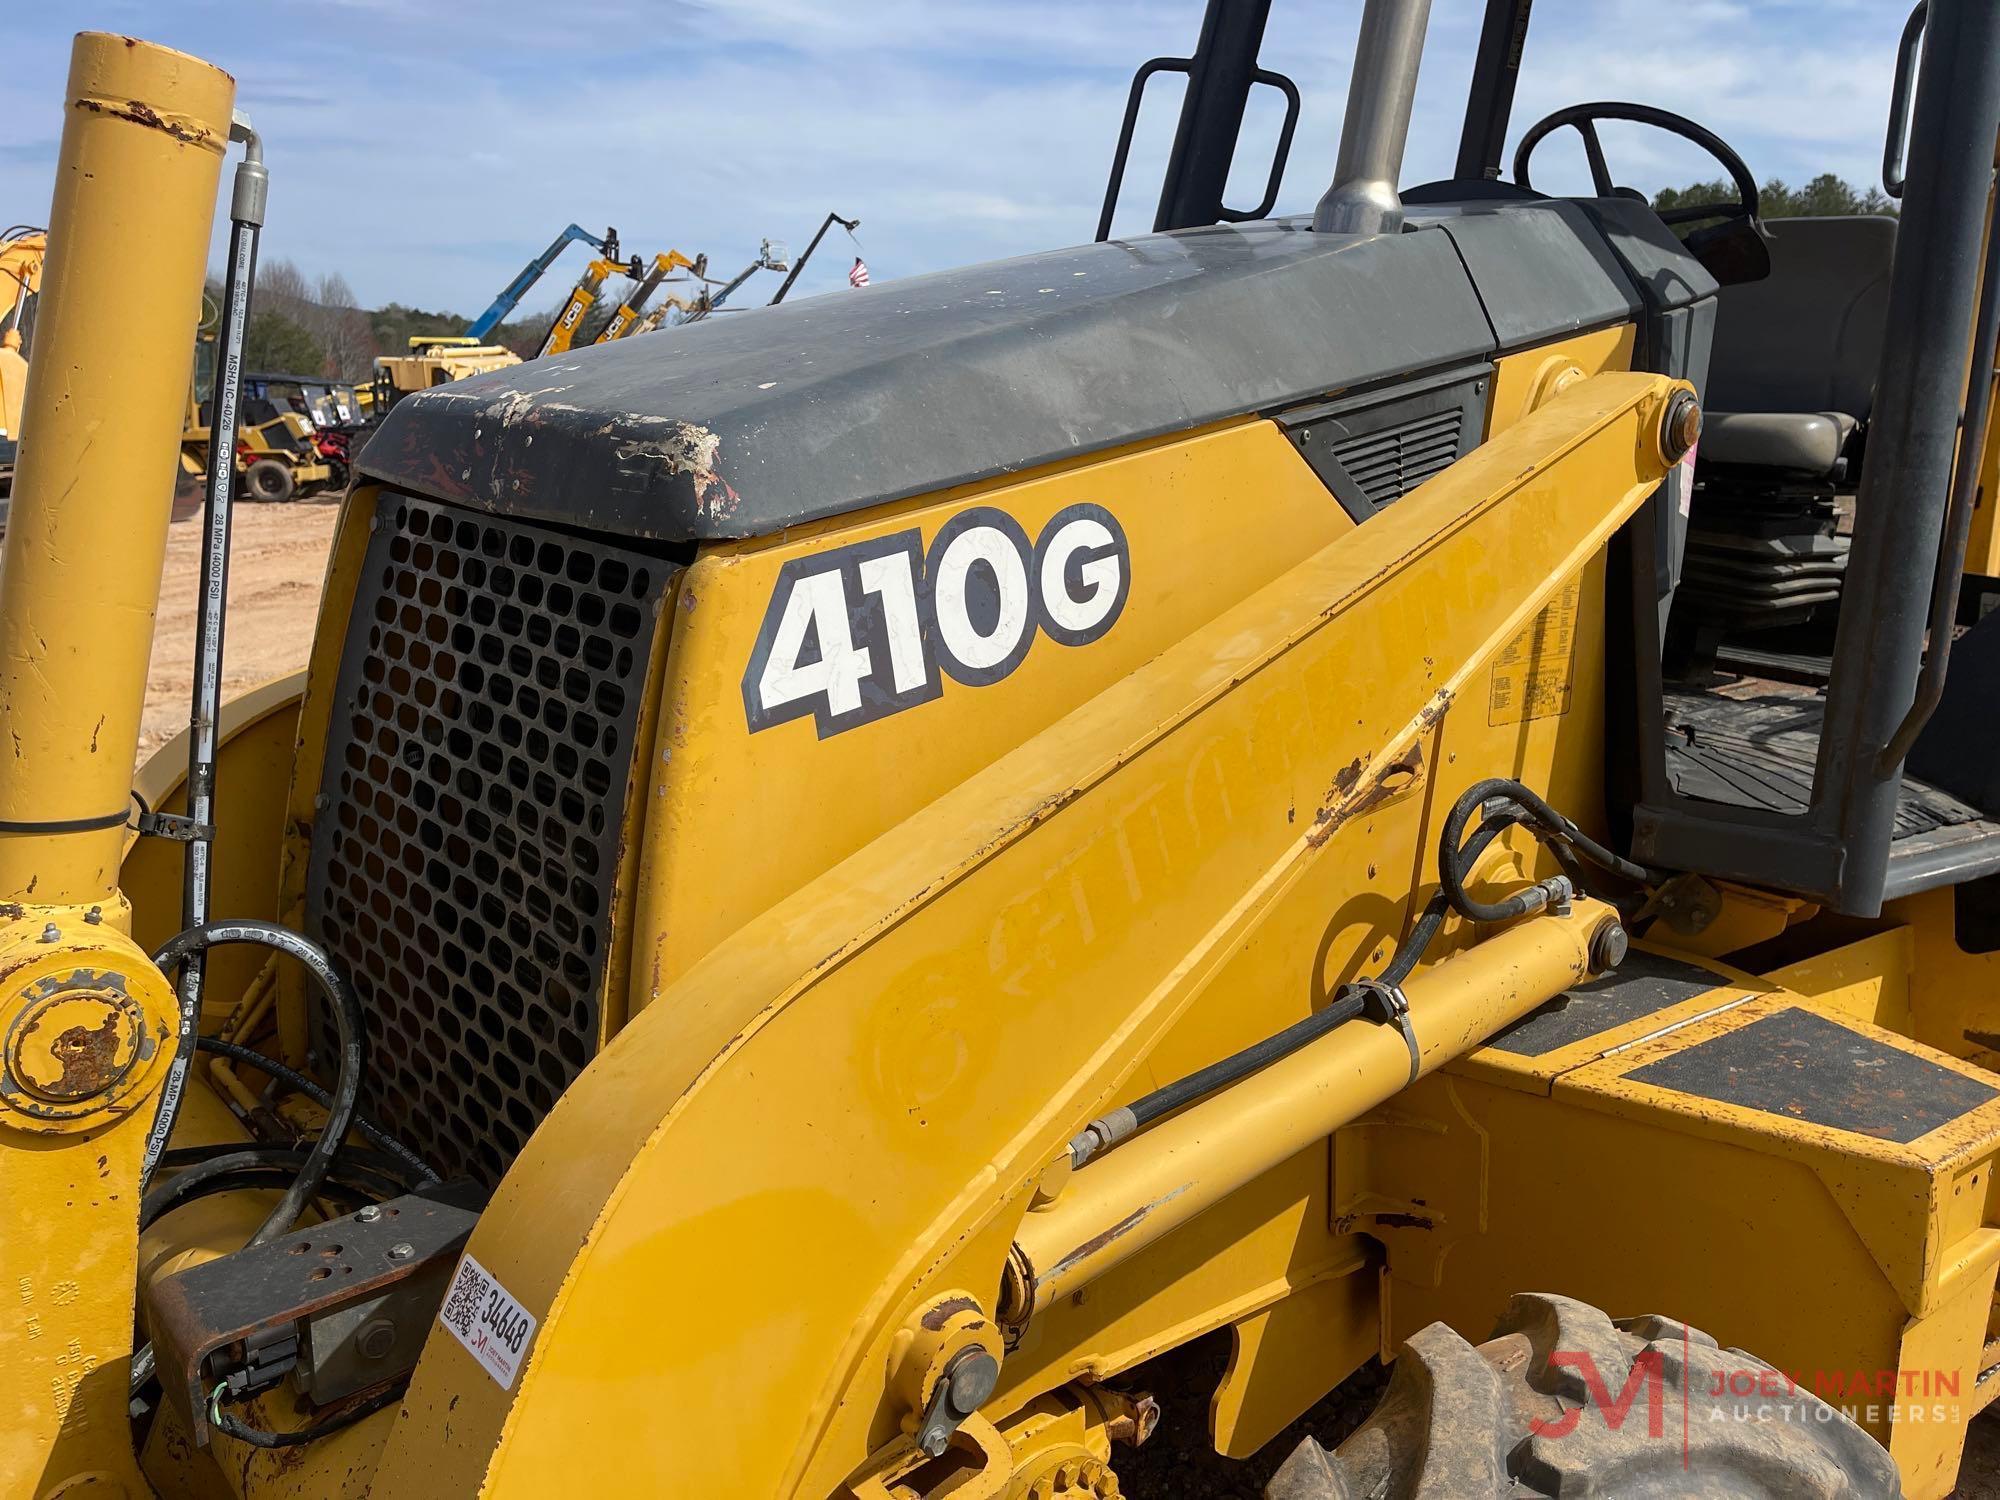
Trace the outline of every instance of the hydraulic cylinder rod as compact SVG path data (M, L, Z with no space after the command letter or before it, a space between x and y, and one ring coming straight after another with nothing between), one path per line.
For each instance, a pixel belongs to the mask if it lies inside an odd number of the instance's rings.
M229 74L185 54L122 36L84 32L74 43L33 363L26 396L11 513L0 557L0 829L0 902L114 906L183 420L220 169L229 134L234 86Z
M1098 1162L1076 1171L1051 1201L1027 1214L1010 1255L998 1312L1016 1326L1144 1249L1227 1196L1386 1100L1413 1081L1409 1043L1394 1025L1356 1020L1136 1136ZM1617 951L1621 945L1598 939L1618 922L1608 905L1579 899L1567 915L1544 915L1519 924L1447 959L1406 986L1421 1075L1464 1054L1594 971L1592 954Z

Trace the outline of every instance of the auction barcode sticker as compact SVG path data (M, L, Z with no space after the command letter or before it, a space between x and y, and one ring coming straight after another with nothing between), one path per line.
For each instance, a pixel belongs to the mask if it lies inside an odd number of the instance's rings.
M504 1389L510 1389L536 1325L536 1319L468 1253L462 1258L439 1315L441 1322Z

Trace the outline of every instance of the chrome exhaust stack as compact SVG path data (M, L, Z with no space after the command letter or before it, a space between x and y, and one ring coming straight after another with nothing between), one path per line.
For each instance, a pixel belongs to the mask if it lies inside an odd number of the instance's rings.
M1334 180L1315 208L1314 232L1363 235L1397 233L1404 219L1398 185L1430 9L1430 0L1365 0Z

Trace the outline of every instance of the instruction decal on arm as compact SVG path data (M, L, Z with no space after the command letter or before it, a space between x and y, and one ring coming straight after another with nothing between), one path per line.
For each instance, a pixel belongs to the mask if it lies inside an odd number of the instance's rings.
M538 1321L468 1253L462 1257L439 1315L440 1321L503 1388L510 1390Z
M935 699L943 694L945 677L968 688L994 685L1017 669L1040 634L1070 648L1099 640L1119 618L1130 592L1130 550L1120 522L1101 506L1081 502L1057 511L1032 541L1018 519L994 507L974 507L948 518L926 547L914 528L787 562L782 568L742 681L746 720L752 733L810 714L822 739Z
M1573 579L1503 648L1492 669L1489 692L1489 725L1498 726L1565 714L1569 707L1574 676L1575 641L1581 585Z

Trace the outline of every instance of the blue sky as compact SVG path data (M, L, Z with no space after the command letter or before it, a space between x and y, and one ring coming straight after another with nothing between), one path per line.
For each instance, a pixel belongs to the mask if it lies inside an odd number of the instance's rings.
M274 182L264 254L346 276L363 305L395 301L472 313L566 222L619 227L628 252L681 248L733 273L768 235L799 250L828 209L863 219L858 240L877 280L1085 240L1091 234L1131 71L1144 59L1193 47L1202 0L429 0L22 0L0 22L1 222L42 221L47 212L70 34L84 28L125 31L192 51L228 69L267 141ZM1894 49L1905 7L1896 0L1539 0L1516 103L1516 131L1550 109L1588 99L1627 98L1686 112L1733 142L1759 176L1799 181L1828 169L1865 184L1878 169ZM1277 0L1262 61L1296 79L1306 99L1279 209L1308 209L1331 175L1360 0ZM1478 0L1436 0L1404 181L1443 176L1451 166L1479 12ZM1697 150L1638 127L1607 127L1606 148L1619 181L1644 190L1719 174ZM1179 86L1163 77L1148 98L1118 228L1148 228ZM1278 118L1273 92L1258 90L1239 152L1235 202L1257 198ZM841 288L852 251L837 230L793 295ZM1549 143L1549 187L1580 188L1581 154L1572 137ZM575 248L525 306L556 302L583 258Z

